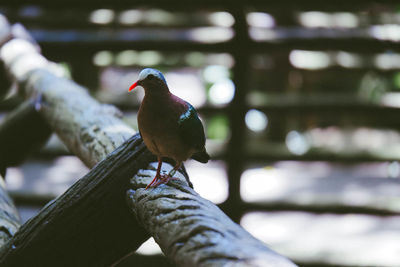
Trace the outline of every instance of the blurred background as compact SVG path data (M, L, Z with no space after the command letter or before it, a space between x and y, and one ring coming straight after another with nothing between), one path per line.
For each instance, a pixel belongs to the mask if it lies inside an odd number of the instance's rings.
M185 6L177 1L138 1L136 5L125 1L103 1L100 7L93 1L57 1L57 5L38 0L34 6L29 0L0 2L0 10L12 23L21 22L39 44L45 57L62 65L76 82L85 86L98 101L115 105L123 111L127 123L137 130L136 114L144 91L140 89L128 94L127 90L143 67L157 68L163 72L173 93L190 102L196 107L206 128L208 150L213 160L205 165L192 161L185 163L196 191L219 206L235 221L275 250L289 257L301 266L400 266L400 5L394 1L302 1L250 1L239 3L221 1L199 1L195 6ZM6 182L25 222L48 201L60 194L89 170L66 150L56 136L52 136L46 146L21 165L7 169ZM118 266L141 262L139 266L170 266L153 240L149 240L134 255ZM22 101L12 94L0 103L2 117ZM10 86L5 76L1 74L0 86L4 92Z

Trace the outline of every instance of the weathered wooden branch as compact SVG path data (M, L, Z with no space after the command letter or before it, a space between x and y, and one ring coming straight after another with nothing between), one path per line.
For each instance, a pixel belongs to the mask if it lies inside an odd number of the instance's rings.
M20 89L19 93L25 97L40 103L40 112L46 119L48 123L55 131L71 152L78 156L88 167L92 167L134 134L134 130L121 120L122 113L113 106L99 103L88 94L87 90L68 79L59 77L65 76L63 70L54 63L49 61L39 54L40 48L29 40L29 35L20 24L13 34L14 38L4 43L0 50L0 59L4 64L13 80L19 85Z
M225 215L219 208L209 201L200 197L195 191L182 182L171 182L167 185L163 185L151 190L143 189L155 174L156 164L154 163L151 169L147 168L139 171L131 180L131 190L127 191L129 205L141 224L155 239L166 256L172 260L177 266L295 266L292 262L272 251Z
M147 150L138 135L131 137L134 131L119 119L120 114L114 107L101 104L91 98L85 89L64 78L60 78L56 67L45 59L31 43L15 37L0 47L0 58L20 88L20 93L26 97L36 99L41 106L39 111L69 149L90 167L96 166L59 198L47 205L39 214L23 225L15 235L0 249L0 266L108 266L136 248L149 236L148 232L153 234L168 257L180 266L215 266L226 265L265 266L295 266L290 261L272 251L233 222L212 203L201 198L190 187L184 169L180 169L181 182L172 182L170 186L162 185L155 189L147 190L138 187L144 187L152 177L152 165L148 166L155 158ZM129 185L129 179L137 173L133 180L133 185ZM144 225L147 231L140 226Z
M126 203L126 192L129 187L129 180L140 168L144 168L154 157L146 149L139 136L135 135L92 169L87 175L82 178L61 196L43 208L38 215L24 224L8 243L3 246L0 251L0 266L109 266L130 252L135 250L150 236L137 222L129 210Z
M71 152L78 156L88 167L92 167L134 134L134 130L121 120L122 114L113 106L99 103L90 96L87 91L71 81L66 79L61 79L44 70L36 70L30 74L26 81L25 87L27 95L41 95L43 100L41 112L46 118L48 122Z
M32 105L26 102L6 117L0 126L0 172L2 176L0 179L0 247L2 247L17 231L20 226L20 219L19 214L13 202L6 191L4 180L5 168L16 163L21 159L21 155L26 155L24 152L17 156L16 151L21 152L20 146L25 144L24 141L29 142L28 148L28 152L37 147L39 136L43 137L46 138L48 128L46 129L42 128L38 131L34 131L33 136L28 137L29 140L23 139L16 142L12 139L17 134L23 124L29 127L31 121L39 120L39 127L43 121L43 120L38 119L38 114L32 110ZM13 28L9 24L7 20L4 16L0 16L0 46L12 38ZM2 97L5 92L0 92ZM10 149L12 145L14 149ZM40 131L39 135L36 134ZM16 31L21 28L17 28Z
M20 218L18 212L9 196L8 196L3 179L0 177L0 247L4 245L17 231L20 225Z
M108 266L130 252L136 250L148 236L148 231L156 238L166 255L179 266L221 266L225 264L237 264L243 266L295 266L291 262L270 250L223 214L215 205L197 195L187 184L185 175L178 173L182 181L173 183L169 186L163 185L155 189L147 190L142 189L154 175L155 163L147 164L155 158L147 150L137 134L103 160L59 198L49 204L35 217L23 225L10 241L0 249L0 266ZM132 185L128 184L133 172L138 174L132 178ZM173 167L166 165L164 171ZM142 229L143 224L147 230ZM131 206L131 212L127 206Z
M109 160L103 164L112 164L105 167L99 166L87 175L92 178L83 179L76 184L61 197L44 208L37 216L22 227L16 236L2 248L1 266L31 266L35 262L40 266L60 266L60 261L67 266L107 266L140 246L150 235L136 226L135 221L126 208L125 197L126 186L131 175L125 177L115 173L118 165L115 161ZM0 57L9 74L19 87L19 93L37 104L41 115L72 152L79 156L87 166L92 167L103 159L134 134L134 130L120 120L121 113L112 106L100 104L90 96L84 88L65 78L55 64L47 61L39 52L39 48L26 37L22 27L13 35L14 39L6 36L6 40L1 40ZM141 157L129 163L130 168L135 168L140 160L146 160ZM123 160L130 160L128 156ZM23 38L19 38L22 32ZM134 169L129 172L135 173ZM130 147L131 152L135 151Z

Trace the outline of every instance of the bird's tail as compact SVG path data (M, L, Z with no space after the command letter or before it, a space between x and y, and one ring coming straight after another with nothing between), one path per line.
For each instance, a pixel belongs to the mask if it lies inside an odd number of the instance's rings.
M193 154L191 158L202 163L207 163L209 161L210 157L208 153L207 153L205 149L203 151L197 152Z

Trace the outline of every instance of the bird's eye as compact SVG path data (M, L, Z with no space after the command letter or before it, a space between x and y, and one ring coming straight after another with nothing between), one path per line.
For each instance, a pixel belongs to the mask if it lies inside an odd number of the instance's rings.
M154 76L150 74L150 75L147 76L147 79L151 80L155 77Z

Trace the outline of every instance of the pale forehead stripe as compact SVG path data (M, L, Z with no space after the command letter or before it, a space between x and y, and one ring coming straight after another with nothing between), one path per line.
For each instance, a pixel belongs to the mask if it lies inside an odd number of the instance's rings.
M166 81L164 77L160 71L154 69L148 68L146 68L141 71L139 75L139 80L143 80L150 74L151 74L157 77L166 83Z

